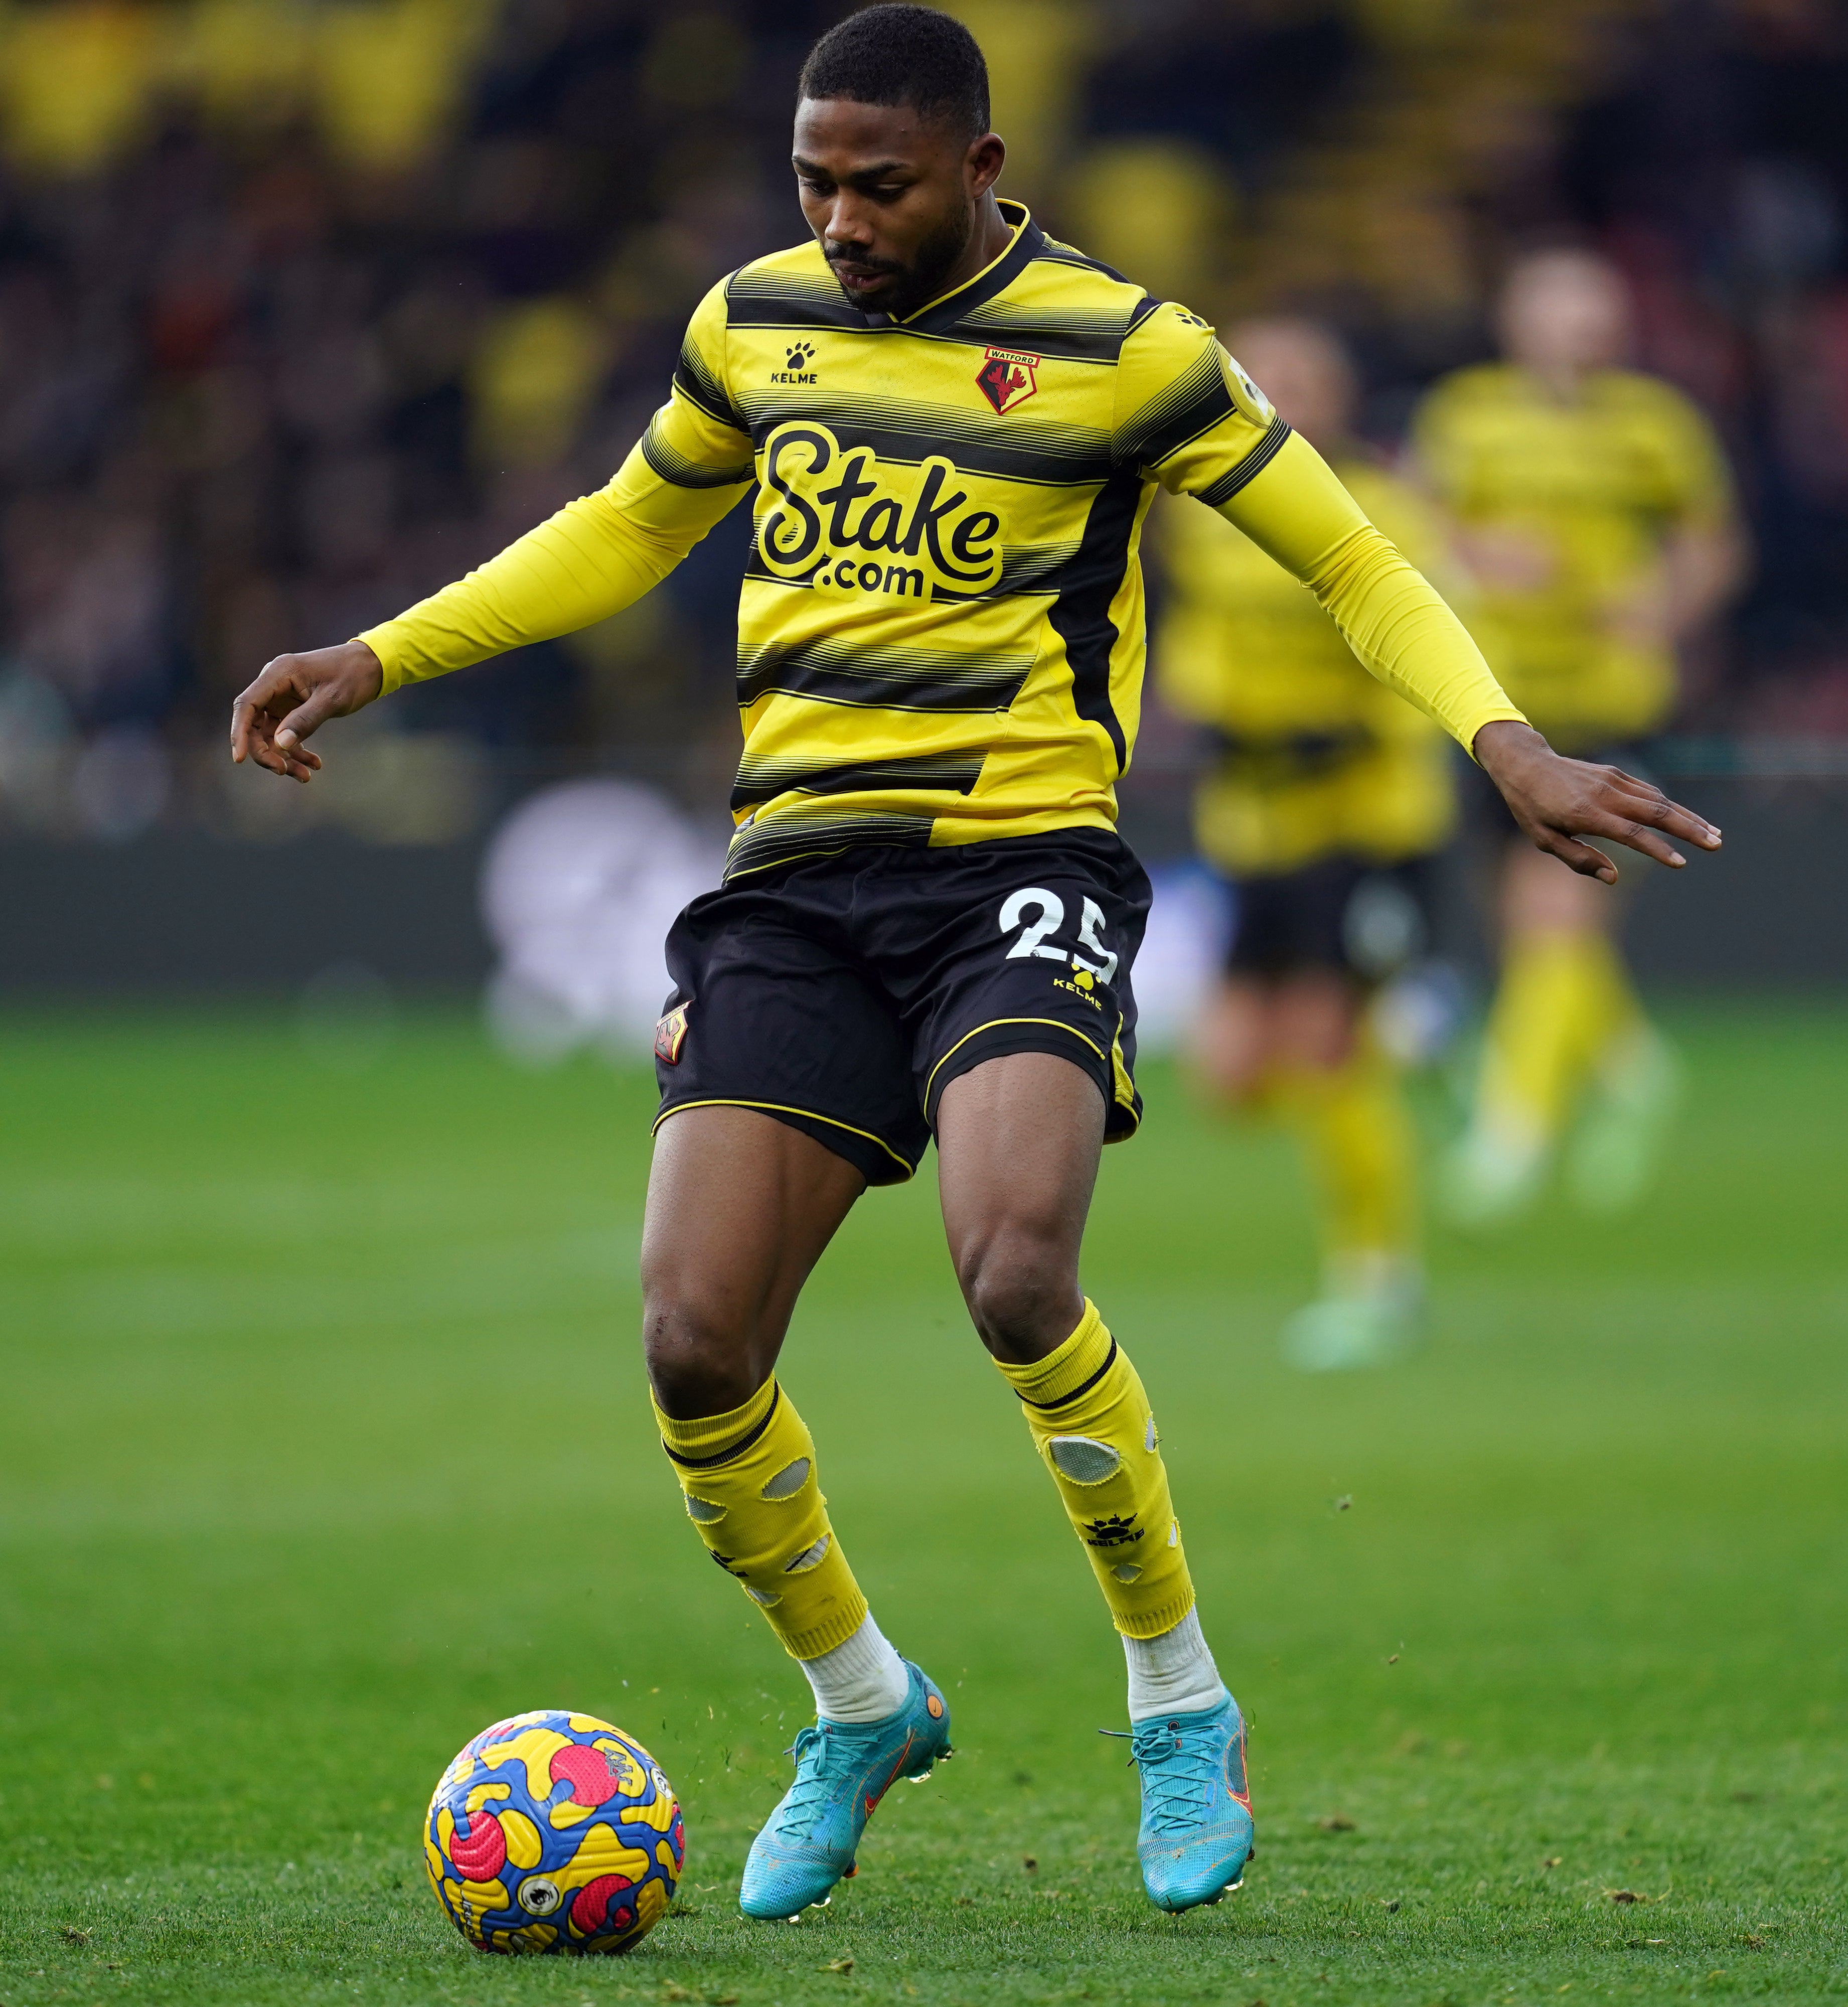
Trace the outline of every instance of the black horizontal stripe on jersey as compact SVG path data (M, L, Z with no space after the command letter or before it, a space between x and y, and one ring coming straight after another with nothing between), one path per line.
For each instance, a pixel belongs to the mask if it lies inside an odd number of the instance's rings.
M739 830L732 840L723 875L725 881L811 856L832 855L854 847L872 845L927 847L934 819L906 814L802 810L781 813Z
M1290 436L1292 429L1279 415L1275 418L1258 443L1236 466L1197 492L1197 499L1211 507L1218 508L1238 492L1269 464Z
M664 436L658 415L651 422L641 443L644 457L649 467L664 480L674 485L689 489L713 489L739 485L752 479L755 462L748 457L735 466L715 468L684 457Z
M819 330L871 334L885 331L869 323L866 316L844 298L830 280L834 298L820 297L806 290L782 289L735 294L727 297L728 327L784 330L799 332Z
M1092 485L1106 480L1113 467L1109 436L1100 429L981 417L943 407L911 404L890 400L825 395L819 392L809 397L746 396L742 403L759 447L778 425L791 422L827 425L845 451L865 447L885 463L916 465L932 457L947 458L966 473L1053 487Z
M967 796L979 779L986 753L922 754L832 765L791 759L753 757L747 751L740 763L730 805L735 813L793 791L811 795L905 790L944 792Z
M932 602L973 603L1033 594L1051 594L1059 591L1061 574L1078 555L1081 544L1077 541L1031 546L1003 546L1000 574L995 584L981 591L961 592L940 583L933 585Z
M819 637L799 644L740 650L737 678L739 703L746 707L772 693L855 707L926 712L978 713L1006 711L1017 696L1033 666L1031 654L956 654L921 648L862 644L837 638Z
M975 365L987 346L1022 351L1049 359L1106 365L1116 362L1125 330L1122 316L1049 313L1042 318L1003 302L966 316L947 331L869 318L843 299L820 299L806 293L764 292L728 301L728 327L802 333L820 330L888 340L913 340L969 347Z
M1101 260L1078 251L1075 247L1043 233L1038 256L1042 261L1065 265L1092 271L1120 284L1130 283L1122 273Z
M742 432L747 429L724 383L713 373L691 339L683 341L673 376L673 386L707 414Z
M965 316L957 329L957 338L1034 354L1042 358L1102 364L1116 363L1127 327L1121 312L1098 312L1074 309L1039 309L1000 299Z
M1114 474L1092 503L1078 552L1066 568L1047 618L1063 640L1071 675L1074 709L1081 718L1102 725L1114 750L1120 774L1127 759L1125 735L1110 698L1110 668L1119 633L1109 609L1126 576L1130 540L1142 498L1143 483L1138 473L1126 469Z
M1215 348L1208 348L1131 418L1116 435L1115 446L1119 464L1140 470L1153 469L1189 442L1233 414L1236 409Z

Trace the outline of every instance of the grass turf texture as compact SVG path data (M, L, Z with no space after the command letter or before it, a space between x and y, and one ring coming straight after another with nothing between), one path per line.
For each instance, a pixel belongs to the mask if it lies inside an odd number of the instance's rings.
M704 1558L649 1427L633 1335L648 1083L585 1063L533 1077L499 1063L460 1021L419 1020L363 1075L322 1071L252 1020L15 1020L0 1026L0 2002L1504 2002L1568 1998L1814 2000L1844 1997L1844 1307L1839 1169L1848 1058L1832 1014L1762 1007L1681 1018L1694 1088L1674 1185L1621 1227L1550 1211L1490 1247L1441 1243L1431 1342L1389 1374L1312 1381L1278 1365L1273 1334L1313 1265L1306 1208L1284 1144L1214 1127L1154 1067L1144 1136L1106 1156L1086 1279L1139 1363L1161 1415L1209 1633L1250 1717L1261 1852L1240 1895L1178 1920L1150 1910L1134 1874L1135 1781L1123 1765L1120 1654L1016 1410L966 1328L941 1249L930 1180L866 1200L805 1298L784 1366L820 1448L837 1522L887 1631L948 1689L960 1755L926 1790L895 1790L832 1908L794 1928L745 1923L734 1899L748 1838L780 1790L806 1691L762 1624ZM541 1704L610 1715L650 1744L686 1801L691 1849L680 1910L626 1961L488 1960L460 1943L424 1884L418 1817L442 1763L488 1720Z

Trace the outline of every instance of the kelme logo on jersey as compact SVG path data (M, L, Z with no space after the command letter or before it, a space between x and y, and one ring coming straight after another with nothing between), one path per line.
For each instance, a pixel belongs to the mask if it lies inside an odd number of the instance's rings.
M1042 360L1039 355L989 347L975 380L997 414L1003 414L1036 393L1036 372Z
M773 383L781 385L813 385L818 381L818 372L808 369L807 365L813 362L816 352L813 344L804 340L791 345L787 352L787 366L784 370L771 372L769 380Z
M934 455L918 466L883 467L869 447L843 447L834 433L821 424L792 422L778 428L765 444L764 486L779 499L760 520L756 540L764 564L778 576L809 577L816 586L926 601L946 588L961 594L985 591L997 583L1001 573L1000 517L992 510L973 506L964 478L950 460Z

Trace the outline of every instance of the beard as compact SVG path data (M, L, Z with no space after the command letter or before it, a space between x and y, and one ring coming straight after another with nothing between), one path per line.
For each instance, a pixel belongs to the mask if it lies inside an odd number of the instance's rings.
M944 282L966 250L974 232L975 218L971 210L963 207L950 213L921 242L910 265L852 255L843 247L840 255L852 262L891 275L891 290L876 302L865 302L895 319L903 319L923 306L943 290ZM832 261L835 252L824 245L824 252Z

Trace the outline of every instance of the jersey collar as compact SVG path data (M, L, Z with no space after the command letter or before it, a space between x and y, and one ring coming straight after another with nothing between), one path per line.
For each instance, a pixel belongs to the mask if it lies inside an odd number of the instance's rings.
M1001 292L1039 256L1046 238L1025 205L1007 198L997 198L997 206L1013 228L1008 243L990 263L954 290L938 298L901 320L877 317L888 325L927 334L944 334L962 318Z

